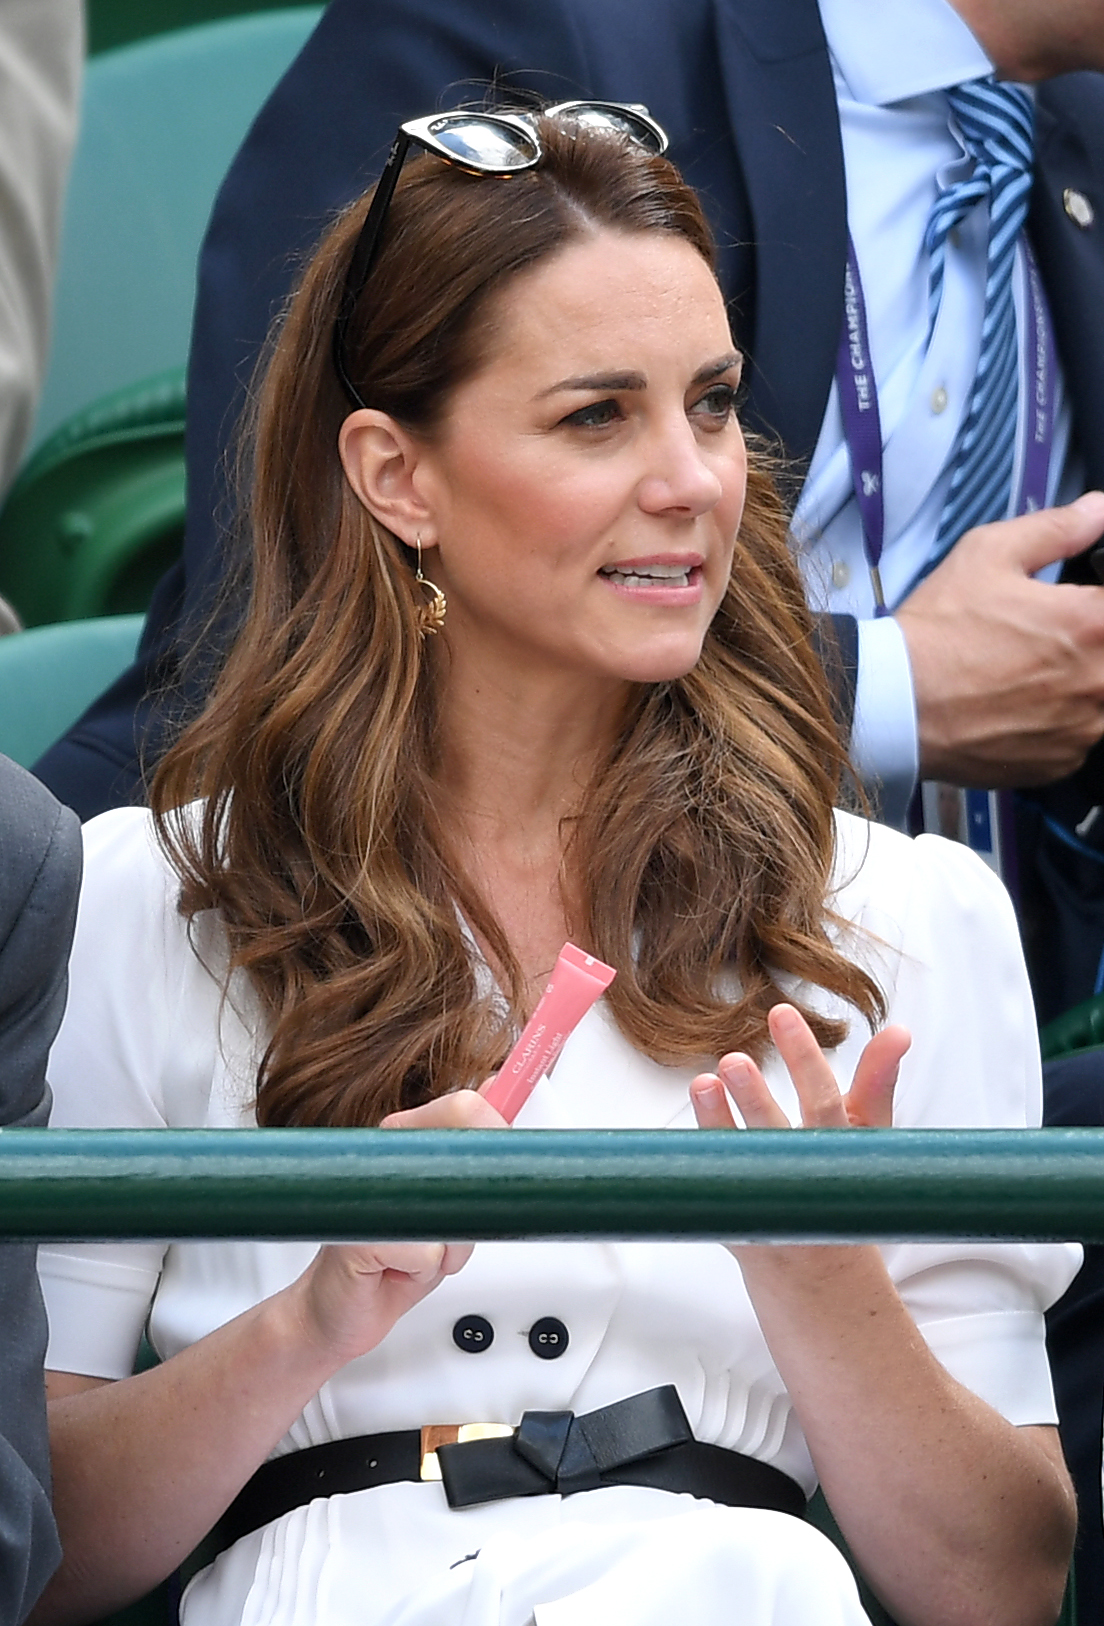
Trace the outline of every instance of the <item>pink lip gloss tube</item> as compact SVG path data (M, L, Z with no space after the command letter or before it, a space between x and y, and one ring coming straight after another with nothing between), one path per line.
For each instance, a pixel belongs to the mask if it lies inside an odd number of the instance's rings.
M614 969L567 942L560 953L549 982L527 1025L483 1097L511 1124L541 1076L551 1071L571 1032L616 976Z

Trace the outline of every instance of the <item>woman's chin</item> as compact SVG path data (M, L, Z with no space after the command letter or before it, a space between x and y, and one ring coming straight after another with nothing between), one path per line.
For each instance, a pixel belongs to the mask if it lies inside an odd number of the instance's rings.
M634 651L626 657L622 676L626 681L637 684L653 684L675 681L687 675L698 663L701 657L701 642L691 645L684 644L677 648L642 650Z

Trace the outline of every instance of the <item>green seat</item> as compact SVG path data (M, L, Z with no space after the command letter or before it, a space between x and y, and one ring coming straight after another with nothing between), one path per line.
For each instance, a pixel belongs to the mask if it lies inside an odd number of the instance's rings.
M86 0L89 53L97 53L152 35L214 19L294 4L296 0Z
M51 355L33 439L36 448L75 413L114 390L186 363L198 253L216 192L256 113L311 31L322 8L301 6L235 17L159 35L92 58L87 66L80 129L67 195L55 301Z
M94 57L86 74L80 133L67 195L49 365L32 441L33 450L0 515L0 594L12 600L26 626L145 610L154 584L178 554L183 525L183 375L189 342L198 252L218 187L257 112L317 21L321 7L297 6L239 16L167 33Z
M0 638L0 751L27 767L77 719L89 704L131 663L144 618L134 615L41 627Z
M184 425L184 373L182 367L142 381L86 408L61 427L24 466L0 514L0 593L16 606L26 626L144 612L155 583L180 553L185 509Z

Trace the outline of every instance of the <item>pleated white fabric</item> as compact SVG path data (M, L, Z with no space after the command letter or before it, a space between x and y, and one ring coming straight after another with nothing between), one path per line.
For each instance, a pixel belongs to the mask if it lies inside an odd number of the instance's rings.
M639 1487L609 1488L568 1498L546 1497L455 1513L448 1510L437 1486L402 1485L317 1502L245 1540L194 1582L184 1599L182 1626L209 1626L240 1620L243 1626L524 1626L678 1626L860 1626L867 1622L851 1572L835 1547L815 1529L783 1514L756 1509L735 1509Z

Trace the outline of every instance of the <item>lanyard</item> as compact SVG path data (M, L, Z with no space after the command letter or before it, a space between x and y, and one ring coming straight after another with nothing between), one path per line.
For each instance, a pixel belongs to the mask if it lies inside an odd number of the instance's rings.
M844 433L850 455L854 491L859 510L864 550L874 594L876 617L888 614L880 577L880 564L884 543L883 446L877 390L869 347L865 303L854 244L849 232L844 294L844 321L837 361L837 381Z
M1046 505L1048 481L1054 436L1056 391L1055 386L1057 359L1052 325L1035 256L1025 238L1028 285L1027 333L1028 353L1032 370L1032 387L1026 410L1024 455L1016 511L1017 515L1036 511Z
M885 538L883 478L883 448L876 383L871 361L865 302L854 243L849 234L844 289L844 319L837 359L836 376L845 439L851 460L853 487L860 517L863 545L874 596L876 617L888 615L879 571ZM1030 391L1022 417L1023 446L1015 512L1018 516L1045 507L1054 439L1056 358L1052 326L1035 257L1025 238L1027 283L1025 348L1031 371Z

